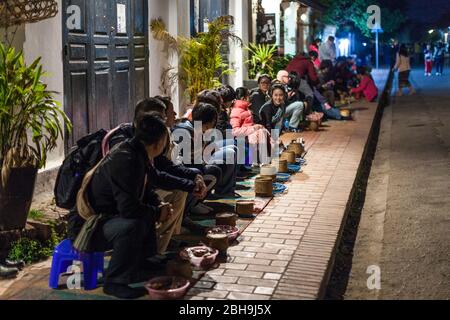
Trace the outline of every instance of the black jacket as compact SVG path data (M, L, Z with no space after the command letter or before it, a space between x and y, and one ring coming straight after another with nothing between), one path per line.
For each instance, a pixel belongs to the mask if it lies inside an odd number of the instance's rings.
M260 111L263 105L270 100L270 97L261 90L258 88L251 92L250 99L251 106L249 108L251 111L253 116L253 120L255 124L263 124L261 121L260 115Z
M270 133L272 129L275 129L276 124L284 117L285 111L285 106L283 105L278 107L274 105L272 101L269 101L262 107L260 111L261 123Z
M127 219L135 219L147 224L151 241L150 246L153 254L156 252L156 245L157 241L156 236L155 223L160 219L160 210L159 208L160 200L150 183L149 172L151 165L143 144L135 138L122 143L105 157L102 162L96 170L87 189L89 202L96 213L104 215L104 221L117 216Z
M171 190L179 190L191 193L195 187L195 183L194 181L199 171L180 165L175 164L164 155L161 155L154 159L154 168L150 172L150 181L155 188L159 188L170 191ZM119 143L134 136L134 127L130 124L123 124L109 140L110 150ZM165 154L167 150L162 153ZM169 144L167 148L169 148Z

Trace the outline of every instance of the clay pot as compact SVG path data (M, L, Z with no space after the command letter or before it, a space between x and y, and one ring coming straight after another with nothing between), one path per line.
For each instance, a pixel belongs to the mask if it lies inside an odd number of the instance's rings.
M236 222L238 217L236 214L232 213L222 213L216 215L216 225L226 225L234 227L236 226Z
M263 197L272 197L273 195L273 180L269 177L257 177L255 181L255 192L256 196Z
M293 151L284 151L281 156L282 161L283 160L287 160L288 164L295 164L296 160L296 153Z
M301 143L293 142L288 146L288 151L292 151L295 152L296 156L297 157L301 157L301 156L304 152L305 151L303 145Z
M287 160L281 159L277 159L279 160L273 160L272 163L278 167L278 172L281 173L288 173L288 164Z
M226 252L229 246L229 239L227 234L208 234L207 236L208 246L212 248L216 249L223 253L224 252Z
M254 213L254 210L255 202L253 201L237 200L235 210L237 214L244 215L250 215Z
M318 131L319 129L319 122L317 121L310 121L309 125L309 129L312 131Z

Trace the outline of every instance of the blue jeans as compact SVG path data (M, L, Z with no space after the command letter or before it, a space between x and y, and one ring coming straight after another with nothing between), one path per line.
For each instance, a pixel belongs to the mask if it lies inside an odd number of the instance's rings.
M304 111L304 106L303 102L299 101L289 104L286 108L286 110L284 119L290 119L289 123L289 127L296 129L297 129L302 119L303 109Z
M436 73L441 73L442 75L443 71L444 63L444 58L440 57L436 57L438 58L435 58L435 63Z
M210 162L220 167L222 171L222 176L221 180L217 182L215 189L215 194L224 195L230 195L234 194L236 186L237 174L238 169L237 160L237 148L233 139L226 140L214 142L219 148L211 157ZM227 159L234 160L231 164Z

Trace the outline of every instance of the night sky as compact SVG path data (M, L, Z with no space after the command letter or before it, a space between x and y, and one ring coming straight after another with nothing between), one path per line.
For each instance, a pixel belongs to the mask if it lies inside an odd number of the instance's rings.
M415 22L428 26L432 26L435 24L441 24L448 20L448 26L450 26L450 19L446 19L450 16L450 0L405 0L407 9L406 15Z

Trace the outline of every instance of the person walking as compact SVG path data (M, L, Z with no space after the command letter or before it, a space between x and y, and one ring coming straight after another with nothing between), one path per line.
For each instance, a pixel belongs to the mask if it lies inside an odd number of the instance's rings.
M429 46L429 43L424 51L425 69L425 76L431 76L433 64L433 52L430 44Z
M436 47L434 53L434 62L436 70L436 76L441 76L443 72L444 62L445 52L445 48L443 44L444 43L439 42Z
M399 71L398 80L398 89L397 96L402 96L402 92L405 87L408 87L410 95L414 94L415 90L411 84L409 80L410 73L411 69L410 60L407 48L405 44L402 44L397 55L396 59L396 63L393 69Z

